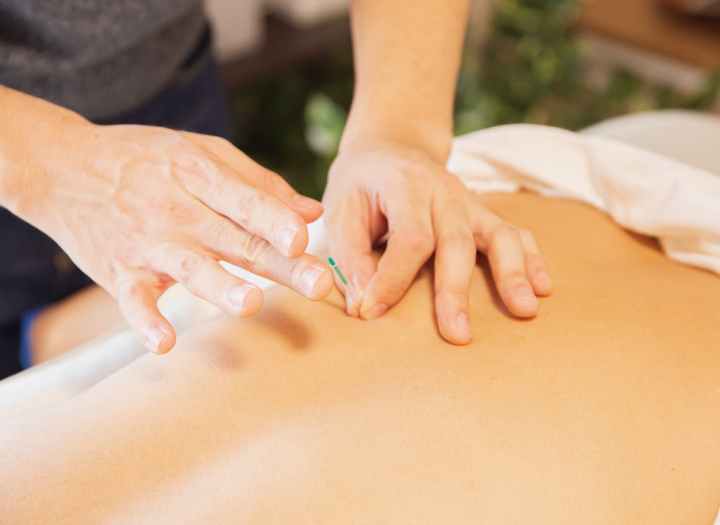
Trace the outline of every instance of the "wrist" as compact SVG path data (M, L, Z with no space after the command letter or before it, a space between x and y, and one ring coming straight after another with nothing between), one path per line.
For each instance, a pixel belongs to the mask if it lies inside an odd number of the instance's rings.
M32 201L32 193L37 181L37 169L29 160L23 144L15 137L8 138L4 133L0 138L0 205L16 215L26 220L28 203Z
M367 115L379 114L366 110L361 111L354 109L351 113L344 131L339 148L340 153L357 149L363 149L371 144L384 143L395 144L403 147L421 150L437 162L444 165L449 157L452 140L452 121L446 122L439 119L424 119L420 116L409 117L389 116L381 115L370 119Z
M46 205L43 196L49 193L50 174L58 162L72 154L71 138L74 128L92 126L88 121L78 114L40 99L0 86L0 104L6 112L7 117L0 122L0 205L27 221L37 226L35 217Z

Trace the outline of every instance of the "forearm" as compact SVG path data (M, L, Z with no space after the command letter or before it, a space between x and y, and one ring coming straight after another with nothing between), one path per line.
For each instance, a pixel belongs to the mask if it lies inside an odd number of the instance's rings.
M29 221L28 213L33 201L42 190L43 183L41 159L50 157L63 148L57 148L65 139L65 134L61 131L71 125L87 124L86 120L78 114L35 97L30 96L0 85L0 106L3 115L0 121L0 205Z
M469 10L469 0L353 0L352 5L352 22L356 77L355 92L351 113L343 139L343 148L368 136L421 146L434 157L444 162L449 152L452 135L452 120L454 93Z

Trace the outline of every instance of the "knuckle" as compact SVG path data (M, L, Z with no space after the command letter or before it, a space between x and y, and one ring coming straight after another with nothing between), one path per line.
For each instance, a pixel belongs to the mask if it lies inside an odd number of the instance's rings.
M182 131L180 133L184 140L184 145L187 147L197 147L197 145L204 149L208 147L216 147L223 148L232 144L224 138L219 136L206 134Z
M207 135L206 138L209 142L214 143L217 147L225 149L228 148L235 148L233 144L230 141L223 137L212 135Z
M454 285L447 283L442 286L435 289L434 294L434 299L437 304L452 306L461 305L466 305L468 298L468 290L463 288L462 286Z
M290 266L289 271L290 276L290 280L293 286L298 288L302 288L302 284L304 275L304 272L308 269L308 265L295 260L290 260L289 262Z
M249 191L243 193L243 194L240 198L239 207L244 209L247 214L251 216L252 210L262 209L266 205L266 201L264 193L254 188L249 188Z
M209 191L216 191L221 187L222 177L220 171L213 161L207 157L200 151L195 151L193 148L186 151L178 152L173 158L173 176L185 186L195 189L199 189L205 187Z
M513 226L505 222L502 222L495 227L491 233L491 238L494 242L501 238L512 239L519 240L519 235L517 229Z
M237 198L236 202L233 207L233 218L241 225L246 226L250 224L255 216L258 210L261 210L263 205L262 194L252 188L250 191L242 192Z
M432 235L429 234L418 229L415 229L403 234L402 237L407 249L414 253L427 254L432 252L435 244Z
M252 219L252 207L245 205L243 197L240 197L240 202L236 204L232 202L230 205L232 209L232 213L228 213L228 217L236 224L247 227L250 223Z
M189 141L182 132L170 128L158 127L153 127L146 131L157 141L164 147L185 147ZM143 128L145 126L133 126L137 129Z
M182 282L185 282L191 280L193 276L207 261L207 257L205 255L195 252L190 251L182 253L178 258L177 263L176 279Z
M472 232L468 229L453 229L443 234L443 243L447 245L451 245L453 246L471 244L472 242Z
M258 236L254 235L248 235L245 240L242 247L242 253L243 257L249 264L254 265L258 263L264 256L269 248L269 244L265 240Z
M286 198L293 197L300 194L295 189L286 179L279 175L273 173L273 179L274 181L272 187L273 191L277 194L285 197Z
M127 284L126 288L124 292L126 297L131 301L135 303L142 301L145 295L145 287L140 282L135 281Z
M408 153L399 157L395 157L393 167L398 172L404 174L410 177L416 177L416 175L421 174L436 175L435 171L432 166L433 166L426 154L418 152L414 152L412 153Z
M284 179L278 174L268 170L262 168L261 175L261 179L263 186L269 191L282 191L288 189L288 185Z
M226 226L221 220L217 220L206 226L204 230L204 235L211 244L220 246L223 245L227 245L231 240L230 235Z
M137 292L136 289L137 285L136 281L131 280L126 278L121 278L116 280L114 284L114 294L119 302L124 303L132 301L133 298Z

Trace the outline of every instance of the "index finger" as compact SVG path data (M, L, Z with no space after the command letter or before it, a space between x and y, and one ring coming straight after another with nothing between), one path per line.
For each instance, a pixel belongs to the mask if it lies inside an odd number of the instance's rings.
M281 253L289 257L296 257L305 252L308 241L307 226L302 217L277 198L261 189L256 188L248 184L224 163L210 159L192 158L181 160L178 164L178 177L185 188L213 210L228 218L248 231L268 241Z
M361 318L370 320L381 316L402 298L414 280L418 272L434 251L435 242L431 226L420 223L415 223L398 229L390 235L385 253L381 257L378 263L376 272L369 284L360 311Z
M263 167L254 161L231 143L223 138L186 132L186 137L195 143L208 150L229 166L233 170L241 175L256 188L261 189L273 195L302 217L308 223L317 219L323 212L323 205L316 200L298 193L288 182L276 173Z
M333 214L326 222L329 251L347 276L348 284L338 283L346 301L346 312L353 317L359 316L364 292L376 269L376 263L366 216L368 212L357 200L348 200L339 205L336 213L332 208L328 212Z

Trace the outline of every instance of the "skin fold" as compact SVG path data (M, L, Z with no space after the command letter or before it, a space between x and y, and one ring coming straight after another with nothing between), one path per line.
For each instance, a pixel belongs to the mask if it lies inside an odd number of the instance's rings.
M396 308L370 324L344 315L344 301L337 292L315 304L281 287L267 292L265 309L254 319L222 318L179 337L177 350L161 358L131 350L118 338L99 349L78 351L0 384L0 470L8 481L0 487L0 507L8 523L153 523L333 524L342 523L455 524L711 524L720 504L720 278L667 260L652 240L625 232L604 215L575 202L521 195L484 197L484 203L520 226L533 224L555 279L556 293L541 302L539 316L531 321L516 319L503 307L484 261L473 272L470 306L474 343L461 348L443 342L434 321L433 278L425 269Z

